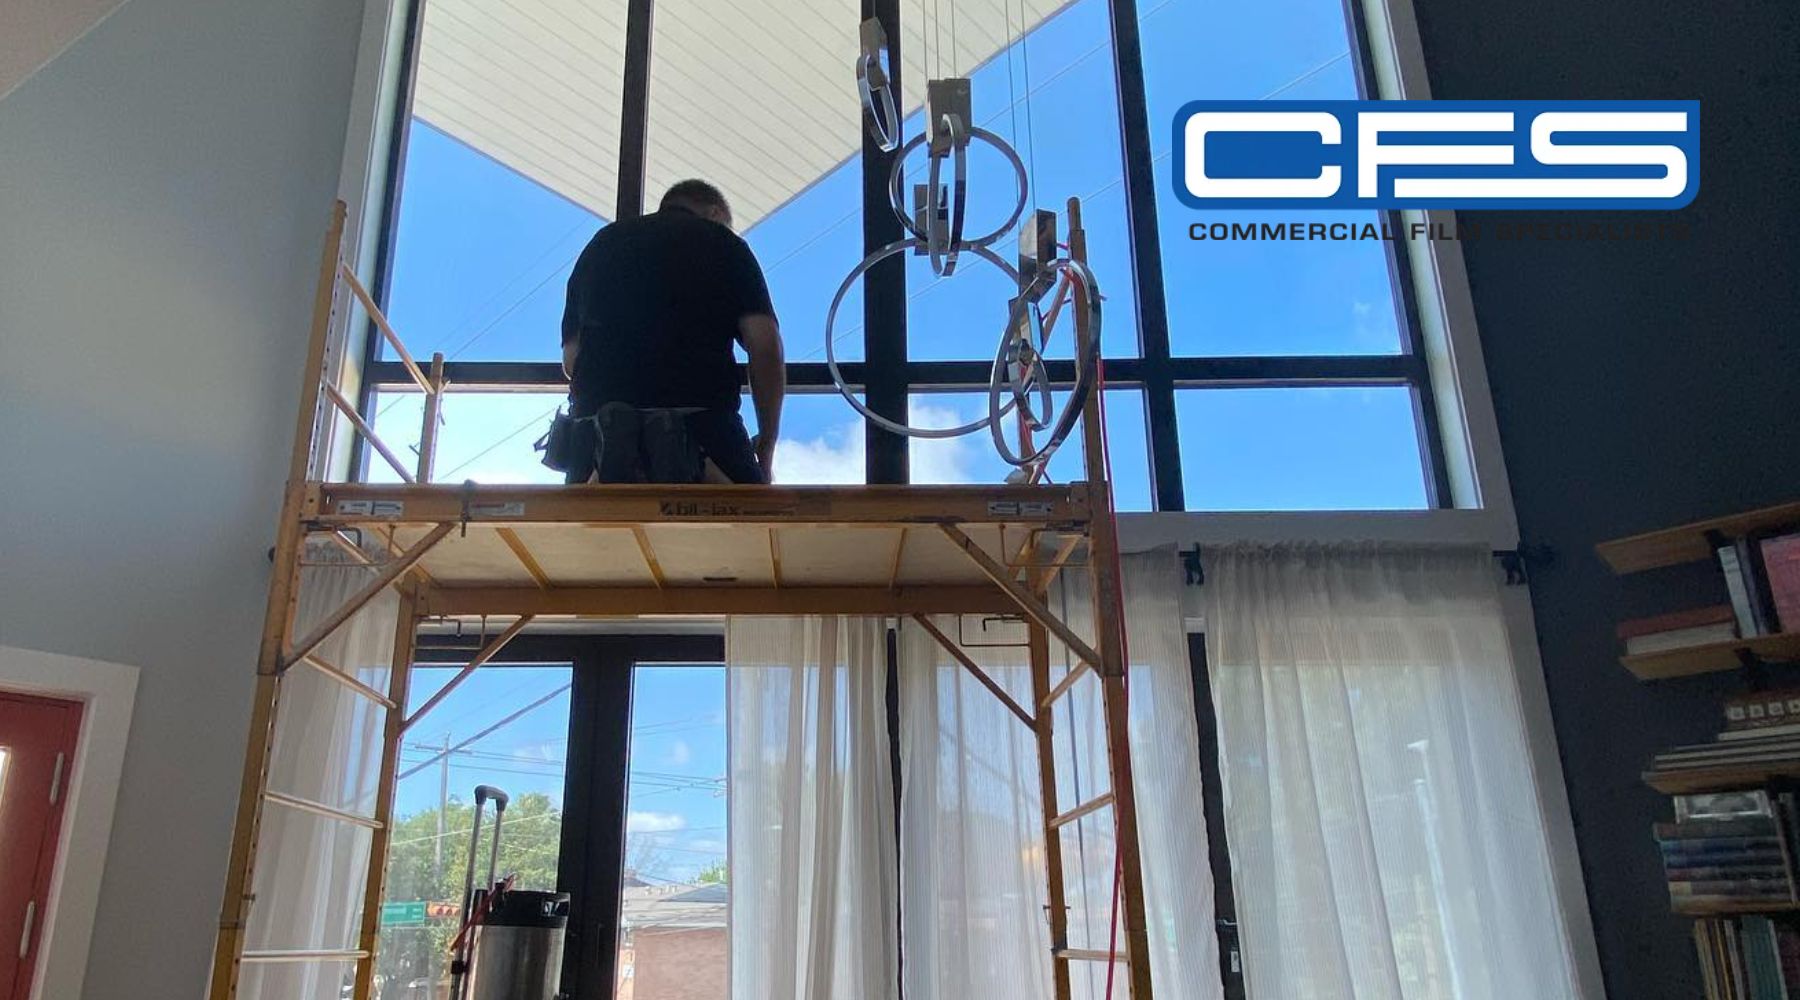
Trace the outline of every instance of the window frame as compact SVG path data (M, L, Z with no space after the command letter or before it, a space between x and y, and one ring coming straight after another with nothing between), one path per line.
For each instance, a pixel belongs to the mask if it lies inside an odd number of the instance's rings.
M724 663L724 635L716 630L699 632L562 633L529 631L509 642L501 662L482 668L503 670L516 665L568 663L571 667L571 698L558 870L558 890L570 893L571 903L561 981L571 996L612 997L616 983L624 869L633 693L636 667L645 663ZM453 666L466 663L471 650L457 635L423 634L415 651L414 666Z

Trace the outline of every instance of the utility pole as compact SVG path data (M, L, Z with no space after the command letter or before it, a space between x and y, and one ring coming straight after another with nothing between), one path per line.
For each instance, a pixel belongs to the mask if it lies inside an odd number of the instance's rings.
M440 790L436 835L433 841L433 876L430 884L434 895L443 878L443 848L447 830L447 813L449 798L451 733L445 732L443 750L440 760ZM437 973L438 959L437 950L431 943L433 937L428 929L427 934L426 977L428 996L433 1000L437 997Z

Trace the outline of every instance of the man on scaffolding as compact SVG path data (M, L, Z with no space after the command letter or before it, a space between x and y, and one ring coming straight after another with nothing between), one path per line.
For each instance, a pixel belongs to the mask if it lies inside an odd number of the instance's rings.
M706 481L769 483L785 388L784 349L762 270L746 243L731 231L731 211L721 191L702 180L683 180L667 190L657 212L601 228L581 254L569 280L562 333L564 373L571 379L572 436L567 481L686 483ZM739 413L742 388L732 343L745 348L759 435L751 441Z

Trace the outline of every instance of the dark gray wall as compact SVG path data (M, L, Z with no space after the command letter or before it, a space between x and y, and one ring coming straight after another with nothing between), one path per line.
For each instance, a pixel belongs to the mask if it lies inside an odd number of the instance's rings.
M1470 243L1464 249L1523 539L1555 547L1557 562L1534 571L1531 595L1608 992L1616 1000L1698 996L1700 986L1687 921L1670 916L1649 825L1668 814L1668 802L1639 783L1637 773L1655 749L1716 733L1720 699L1739 685L1732 675L1641 685L1617 664L1613 626L1619 618L1721 601L1725 593L1715 574L1695 567L1615 579L1592 553L1598 540L1800 497L1800 166L1800 4L1767 1L1720 5L1651 0L1415 0L1434 96L1440 99L1668 98L1700 100L1703 126L1700 194L1678 217L1693 234L1685 243ZM1597 221L1666 221L1667 215L1579 215ZM1549 217L1470 212L1465 223ZM1800 671L1776 677L1800 684Z

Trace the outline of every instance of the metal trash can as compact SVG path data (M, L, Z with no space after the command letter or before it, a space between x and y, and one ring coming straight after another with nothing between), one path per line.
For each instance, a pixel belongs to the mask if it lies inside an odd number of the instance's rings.
M558 998L570 897L567 893L520 890L502 892L476 929L471 959L469 1000L554 1000Z

